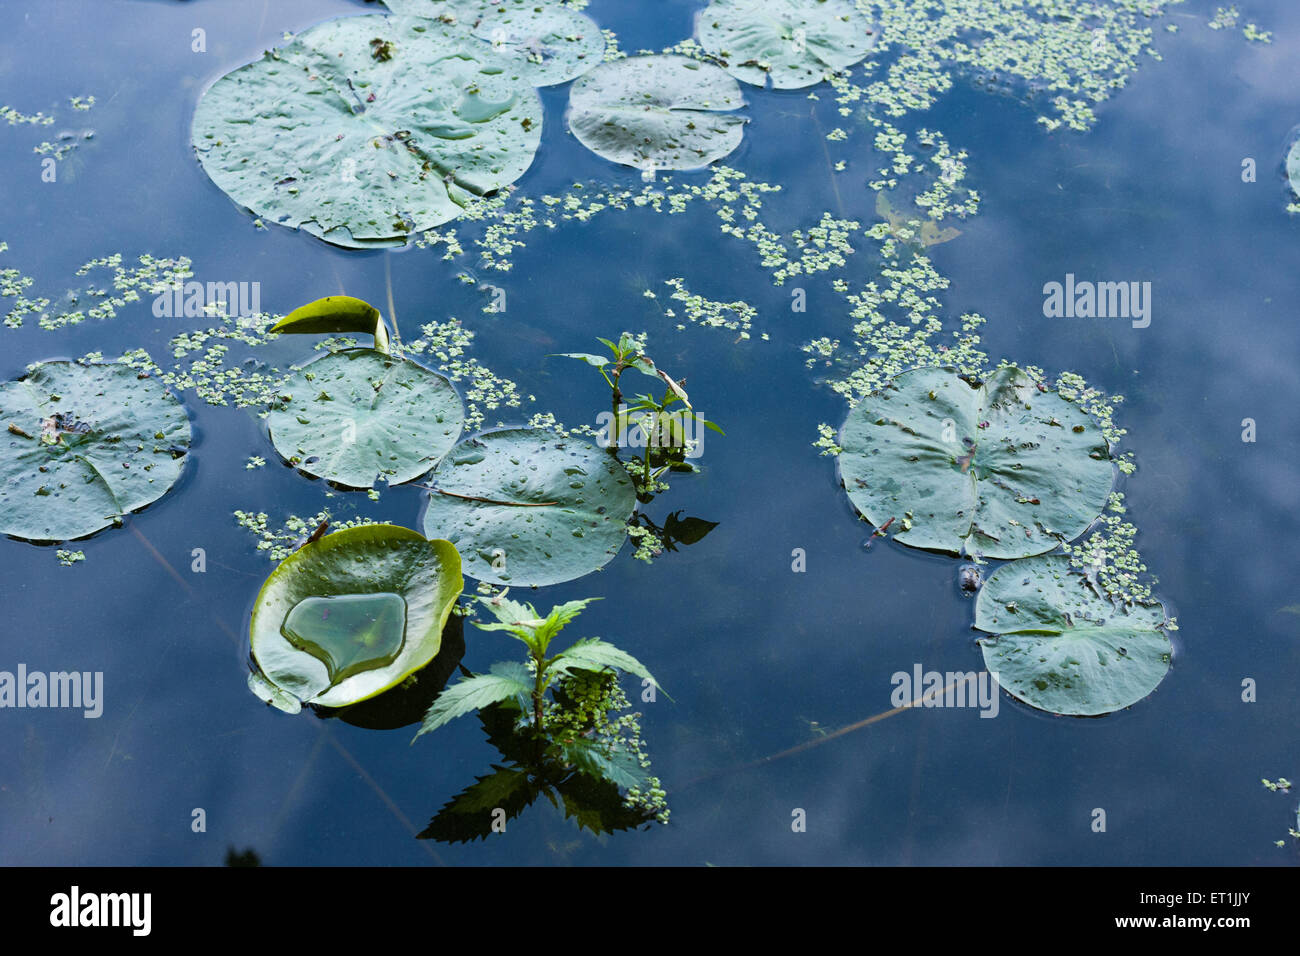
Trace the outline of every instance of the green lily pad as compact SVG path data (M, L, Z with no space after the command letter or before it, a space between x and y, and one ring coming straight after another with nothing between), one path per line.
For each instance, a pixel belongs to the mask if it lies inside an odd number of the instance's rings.
M851 502L877 529L889 523L897 542L920 549L1012 559L1045 553L1083 533L1102 512L1112 486L1113 471L1108 444L1096 422L1083 409L1041 386L1015 366L998 369L982 384L974 387L950 369L926 368L906 371L864 399L848 414L839 436L841 477Z
M277 451L303 472L353 488L371 488L381 477L391 485L409 481L429 471L457 442L464 419L464 406L449 379L413 362L372 349L356 348L328 354L300 368L283 389L290 398L274 406L268 417L270 437Z
M414 531L391 525L366 525L331 533L299 549L282 562L263 585L254 607L250 633L252 657L257 668L249 682L255 695L291 713L306 703L335 709L369 699L397 685L436 657L448 616L463 588L459 554L447 540L429 540Z
M432 18L462 26L481 42L490 43L495 52L520 57L522 74L538 87L568 82L602 63L606 40L597 24L583 13L555 3L541 3L536 0L384 0L386 6L395 14Z
M700 168L731 153L740 143L747 118L731 112L745 105L739 84L721 68L681 55L656 55L625 58L605 63L576 81L572 87L568 115L569 128L583 145L604 158L644 170L663 169L683 170Z
M118 522L121 516L144 507L163 496L181 476L191 436L190 424L183 406L159 380L126 365L52 361L33 366L23 378L0 384L0 425L6 428L0 453L0 532L32 541L49 542L82 538Z
M459 444L430 475L432 488L423 518L425 533L452 540L464 558L466 574L474 579L500 585L541 586L575 579L602 567L618 553L627 535L627 523L635 507L634 485L623 467L606 452L584 441L561 438L543 429L512 428L482 433Z
M1171 668L1172 646L1165 629L1168 622L1162 605L1118 605L1101 596L1082 573L1072 570L1067 556L1054 555L1012 562L998 569L986 582L977 599L975 628L996 635L979 639L986 666L1011 695L1036 708L1062 715L1097 716L1130 706L1150 694Z
M718 58L730 74L747 83L763 86L769 78L774 89L804 88L822 81L829 74L841 71L865 58L878 39L867 18L848 0L715 0L696 16L696 35L703 49Z
M359 332L372 335L375 349L388 355L391 351L386 323L377 309L361 299L340 295L321 298L296 309L272 326L271 332L281 334L319 334Z
M532 162L541 135L542 104L531 82L522 75L519 58L499 55L460 28L424 18L363 15L326 21L305 31L283 47L218 79L204 94L195 111L191 141L206 172L233 200L264 219L305 230L338 246L362 248L402 245L409 236L458 217L472 197L488 194L518 179Z

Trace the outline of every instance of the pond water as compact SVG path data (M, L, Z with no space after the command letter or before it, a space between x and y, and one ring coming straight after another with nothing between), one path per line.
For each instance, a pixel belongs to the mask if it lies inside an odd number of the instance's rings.
M597 351L596 337L644 331L651 355L685 382L695 406L727 431L706 436L698 475L680 474L643 512L660 526L672 515L717 522L703 539L641 562L630 543L599 572L527 595L538 607L599 595L565 636L604 636L638 657L671 695L640 705L644 739L673 811L669 825L595 838L541 801L487 840L452 845L414 838L441 806L501 759L472 718L411 741L415 727L379 730L266 708L246 687L248 616L273 563L232 513L369 518L420 529L422 488L340 493L280 462L254 409L214 405L183 389L195 439L179 485L122 526L58 548L85 554L65 568L52 547L2 540L3 670L103 672L102 715L86 720L81 710L0 710L0 861L11 864L221 864L229 848L254 850L265 864L1012 864L1295 864L1295 795L1270 793L1259 780L1299 775L1300 594L1296 586L1300 324L1295 307L1296 228L1282 165L1298 116L1291 81L1300 51L1300 7L1246 0L1235 25L1210 29L1217 5L1190 0L1149 21L1160 61L1144 54L1086 131L1050 126L1052 91L958 65L931 107L892 116L868 97L841 116L830 85L786 92L745 87L749 126L724 165L783 190L762 195L761 222L784 237L830 218L856 221L843 264L777 284L753 242L719 232L719 200L693 199L674 215L634 206L523 233L505 272L480 260L484 222L449 223L465 253L444 258L445 247L350 252L274 224L260 230L203 172L189 143L190 118L205 86L295 32L330 17L374 12L375 5L347 0L64 0L0 6L6 105L56 123L1 125L0 268L18 268L58 313L64 289L111 288L111 270L76 271L96 256L190 257L197 280L259 283L260 309L277 314L339 291L394 308L404 340L454 316L476 337L466 354L517 385L523 406L487 410L485 424L518 424L543 411L570 425L594 424L610 397L596 372L550 353ZM831 386L857 366L850 304L835 283L888 285L880 242L862 233L881 220L870 183L889 162L868 112L916 139L927 129L965 166L901 178L912 196L949 175L957 204L978 193L978 213L943 219L961 234L925 249L948 288L934 291L946 331L977 311L984 352L1126 397L1114 414L1137 469L1118 483L1156 594L1178 621L1173 668L1154 693L1130 708L1091 720L1051 716L1000 694L995 720L972 707L910 709L828 740L828 734L893 708L894 673L983 669L958 560L874 538L841 489L835 460L815 447L820 423L839 428L849 405ZM170 368L174 336L213 325L209 317L157 317L147 293L109 317L43 330L35 313L0 333L5 381L36 361L142 348ZM568 85L543 88L543 142L515 197L706 186L714 170L663 174L653 183L590 152L564 129ZM585 10L629 52L662 50L690 36L699 2L595 0ZM1044 316L1044 284L1080 280L1150 283L1149 321ZM689 322L670 280L716 303L745 302L756 310L750 336ZM464 665L475 672L518 654L507 636L466 627ZM310 352L312 339L289 337L257 350L258 359L284 369ZM38 144L69 145L47 183ZM824 337L842 342L829 364L803 347ZM504 290L507 307L492 313L487 285ZM1268 43L1243 36L1247 22L1273 33Z

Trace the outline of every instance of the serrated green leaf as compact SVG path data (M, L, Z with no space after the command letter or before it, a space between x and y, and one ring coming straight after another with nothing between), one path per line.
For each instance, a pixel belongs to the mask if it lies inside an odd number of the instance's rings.
M545 619L534 631L535 636L540 646L540 652L544 654L551 639L558 633L591 603L600 598L590 598L571 601L553 608Z
M531 691L529 684L519 679L520 673L506 670L499 665L493 665L493 672L461 680L457 684L442 691L427 713L420 729L413 740L444 725L452 720L482 708ZM523 674L527 675L526 669L519 667Z
M605 752L600 743L581 737L557 742L566 761L584 774L607 780L617 786L625 788L642 787L646 781L646 775L633 756L617 750L612 755Z
M636 658L612 644L597 638L588 638L578 642L556 656L550 666L549 671L569 672L575 670L597 670L612 668L649 680L657 689L663 690L650 673Z
M418 839L433 839L446 843L463 842L489 837L499 820L498 809L505 811L505 820L513 820L535 800L538 793L537 786L526 772L515 767L493 766L494 773L482 777L450 800L418 835Z

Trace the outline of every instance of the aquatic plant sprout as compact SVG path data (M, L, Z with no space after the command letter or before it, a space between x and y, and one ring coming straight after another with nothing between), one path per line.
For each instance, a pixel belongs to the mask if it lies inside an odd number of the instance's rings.
M617 680L624 673L641 678L643 687L661 690L656 680L639 660L608 641L588 637L555 654L549 653L554 638L595 599L581 599L554 606L544 617L532 604L517 602L503 593L489 599L479 598L478 606L497 620L473 622L484 631L505 631L525 645L528 662L498 661L484 674L470 674L441 693L428 710L415 739L477 709L495 747L516 767L495 767L497 774L483 779L445 807L422 836L462 840L488 831L464 825L485 807L475 797L491 791L491 806L505 806L516 815L541 792L558 791L567 812L592 830L623 829L654 819L667 824L670 815L659 779L649 774L649 760L641 740L638 714L614 715L629 706ZM623 790L622 803L634 815L599 813L590 798L599 795L590 788L601 785ZM587 777L584 787L573 776Z
M738 83L720 68L685 56L657 55L626 58L605 63L576 81L571 89L568 116L568 127L584 146L606 159L650 172L657 170L685 170L702 168L732 152L741 142L747 118L733 112L745 105Z
M383 523L343 529L308 542L284 560L269 576L257 597L250 626L250 645L254 669L249 678L250 689L262 699L287 712L296 712L305 703L334 709L357 703L390 689L430 662L440 650L443 629L463 587L459 555L446 540L429 540L409 529Z
M866 58L877 38L867 18L848 0L715 0L697 14L695 31L702 48L719 61L730 74L747 83L763 87L769 80L774 89L793 89L815 85L827 77Z
M0 453L0 533L42 543L81 538L120 522L122 517L159 499L181 478L191 437L189 418L179 400L156 377L125 364L54 361L34 364L22 378L0 384L0 420L6 428Z
M304 230L336 245L358 249L402 245L413 234L456 218L473 197L488 194L518 179L531 163L541 138L542 102L513 57L501 55L451 25L423 18L366 15L326 21L300 34L289 43L217 80L201 97L193 121L192 142L204 170L234 201L264 219Z

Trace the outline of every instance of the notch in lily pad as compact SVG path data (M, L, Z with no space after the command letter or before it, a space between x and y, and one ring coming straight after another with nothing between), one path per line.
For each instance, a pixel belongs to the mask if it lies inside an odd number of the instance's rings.
M276 567L258 594L249 628L253 670L247 683L256 696L284 711L295 714L306 704L328 708L348 707L395 688L433 660L441 648L444 626L463 588L460 557L450 541L428 539L414 531L393 525L375 524L341 530L306 544Z

